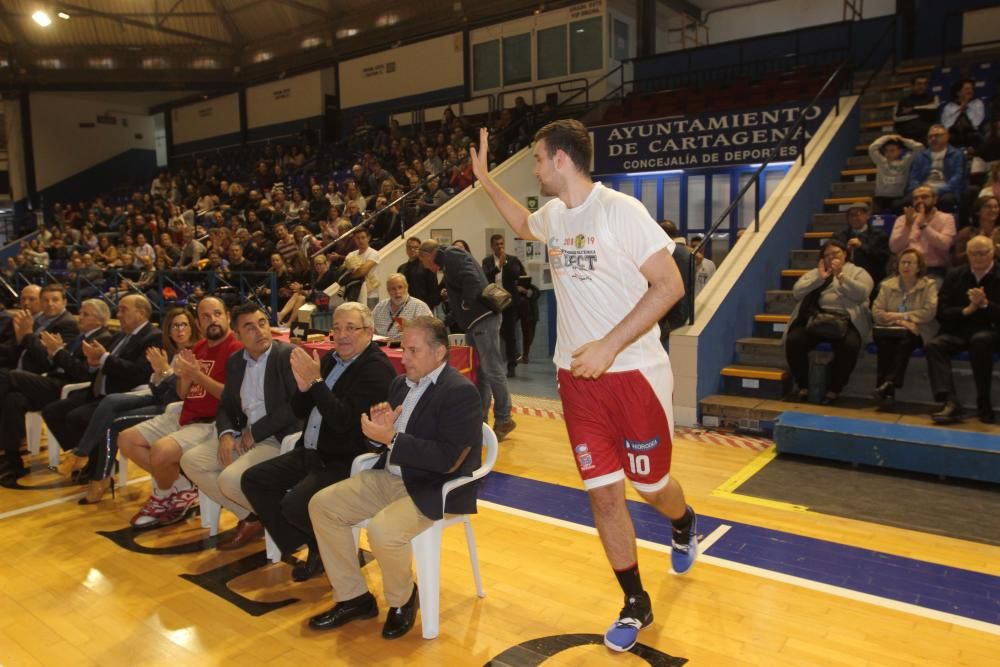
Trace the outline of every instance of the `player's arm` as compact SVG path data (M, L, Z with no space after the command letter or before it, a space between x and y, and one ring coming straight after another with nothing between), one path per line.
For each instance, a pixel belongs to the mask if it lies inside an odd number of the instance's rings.
M655 325L672 306L684 296L684 288L678 267L667 249L663 248L649 256L640 267L640 271L649 284L647 291L617 327L613 328L604 338L585 344L572 353L571 372L577 377L596 378L603 374L622 350Z
M499 212L518 237L525 240L537 240L530 232L528 224L529 211L497 183L489 173L488 160L488 132L487 128L481 128L479 147L484 150L479 151L474 147L470 146L470 160L475 175Z

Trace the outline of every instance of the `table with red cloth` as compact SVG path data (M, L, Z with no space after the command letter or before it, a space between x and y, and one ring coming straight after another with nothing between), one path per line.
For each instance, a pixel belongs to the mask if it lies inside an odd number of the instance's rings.
M470 346L450 345L449 350L449 363L458 370L472 382L476 383L476 374L479 364L478 353ZM382 350L390 360L399 375L405 371L402 362L402 350L397 347L382 346ZM319 342L305 342L300 345L307 351L316 351L321 355L336 348L332 341L327 339ZM272 332L274 339L289 342L289 333L282 333Z

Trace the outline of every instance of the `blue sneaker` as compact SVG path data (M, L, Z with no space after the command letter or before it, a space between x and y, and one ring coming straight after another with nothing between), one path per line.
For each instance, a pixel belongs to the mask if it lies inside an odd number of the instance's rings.
M692 520L688 532L688 539L687 543L679 543L675 538L672 540L671 563L674 574L682 575L688 572L692 567L698 555L697 520L697 516L689 505L687 508L692 514Z
M609 628L604 638L604 644L613 651L622 652L629 651L636 643L639 631L653 622L650 599L647 593L643 592L638 595L627 597L623 608L617 621Z

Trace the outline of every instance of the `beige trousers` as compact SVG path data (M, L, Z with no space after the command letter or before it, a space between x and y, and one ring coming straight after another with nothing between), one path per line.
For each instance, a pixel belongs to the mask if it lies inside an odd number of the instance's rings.
M262 442L255 444L249 451L239 455L229 466L223 467L218 458L219 441L217 437L212 439L186 451L182 457L180 464L183 471L196 486L210 498L236 515L239 520L245 519L253 510L251 505L241 489L241 479L245 471L254 465L278 456L281 444L274 438L269 438Z
M351 526L369 519L367 530L369 544L383 574L385 598L391 607L400 607L409 600L413 588L411 539L432 525L433 521L421 514L408 494L401 478L381 469L367 470L315 493L309 504L309 511L323 563L331 583L336 601L350 600L369 591L359 564Z

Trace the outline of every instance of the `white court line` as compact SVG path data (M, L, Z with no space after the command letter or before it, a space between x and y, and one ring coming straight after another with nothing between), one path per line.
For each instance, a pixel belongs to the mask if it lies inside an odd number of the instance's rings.
M861 592L740 563L699 553L698 561L735 571L795 586L926 618L1000 636L1000 625L994 624ZM587 534L596 535L597 529L568 521L480 500L478 506ZM730 526L722 525L710 534L700 545L699 552L706 550L729 530ZM665 553L671 551L668 546L638 539L639 544L646 548Z
M86 492L77 493L36 504L5 512L0 514L0 520L28 513L71 501L76 500L85 496ZM142 483L149 480L150 476L147 475L142 477L128 480L125 486Z

